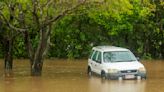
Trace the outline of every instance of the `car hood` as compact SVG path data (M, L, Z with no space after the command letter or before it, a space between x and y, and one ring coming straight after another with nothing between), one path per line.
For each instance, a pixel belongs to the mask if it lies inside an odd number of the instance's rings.
M141 63L137 61L132 61L134 62L119 62L109 63L105 63L104 66L106 69L110 69L108 68L113 69L124 70L128 70L139 69L140 67L144 67L142 63L141 65Z

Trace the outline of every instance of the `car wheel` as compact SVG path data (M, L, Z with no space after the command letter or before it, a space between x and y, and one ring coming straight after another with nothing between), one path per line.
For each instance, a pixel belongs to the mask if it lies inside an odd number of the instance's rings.
M88 67L88 76L92 76L92 72L90 67Z
M101 77L102 79L106 79L107 77L106 78L106 74L103 70L101 73Z

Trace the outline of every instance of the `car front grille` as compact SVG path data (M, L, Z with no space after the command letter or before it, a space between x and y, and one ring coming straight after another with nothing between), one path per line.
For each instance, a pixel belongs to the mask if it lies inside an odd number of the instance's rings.
M123 70L119 72L123 73L136 73L138 71L136 70Z

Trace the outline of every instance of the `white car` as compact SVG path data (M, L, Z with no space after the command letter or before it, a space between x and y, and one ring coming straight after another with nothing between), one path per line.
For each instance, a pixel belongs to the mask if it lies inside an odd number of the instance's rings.
M128 49L119 47L111 46L95 46L97 47L93 47L92 52L88 60L88 74L91 75L93 74L91 73L97 73L95 74L101 75L102 78L115 79L146 79L146 70L143 64L140 63L136 58L132 52Z

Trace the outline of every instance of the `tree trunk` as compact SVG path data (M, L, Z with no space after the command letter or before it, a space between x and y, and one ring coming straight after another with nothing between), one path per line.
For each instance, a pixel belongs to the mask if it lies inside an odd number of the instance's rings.
M30 57L31 69L31 75L34 76L41 76L42 72L43 62L44 56L46 55L46 51L48 46L48 40L50 37L50 33L51 27L49 27L47 31L45 28L44 28L40 30L40 37L38 45L35 51L33 49L35 48L32 48L32 43L30 41L29 33L26 31L24 34L26 47L28 51L29 59Z
M5 70L12 70L13 65L13 61L12 50L13 43L12 39L10 40L11 39L6 39L4 42L5 53L3 54L5 54L4 58L5 56Z
M164 59L164 48L163 50L164 46L164 41L163 43L162 41L161 46L160 58Z
M31 75L34 76L41 76L42 74L42 72L43 62L39 60L35 60L37 61L33 61L33 63L31 63Z

